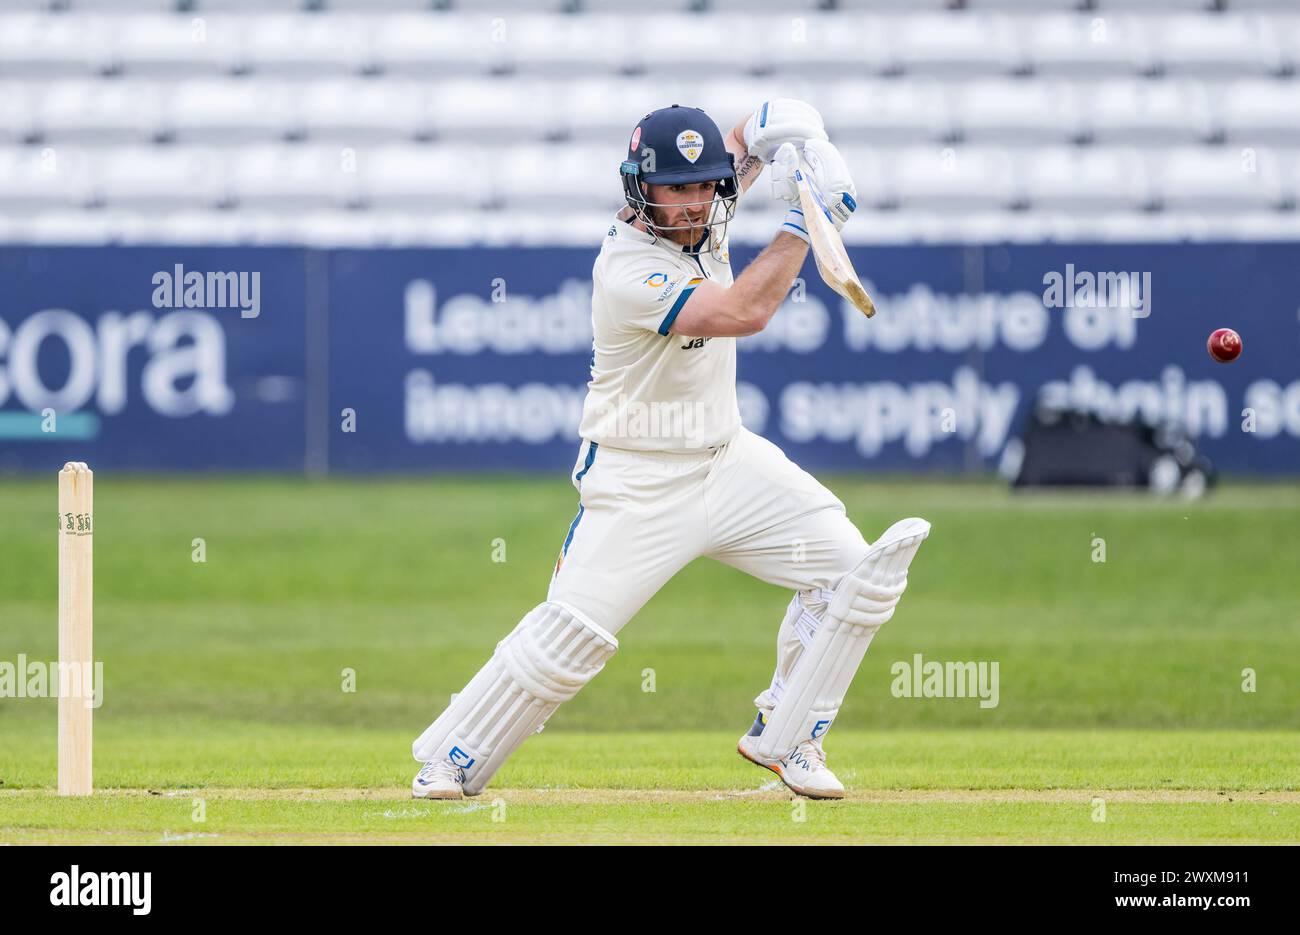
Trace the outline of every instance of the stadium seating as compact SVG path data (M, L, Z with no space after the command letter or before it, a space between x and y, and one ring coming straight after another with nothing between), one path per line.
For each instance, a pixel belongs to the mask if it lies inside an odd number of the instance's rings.
M817 103L855 172L864 212L845 232L850 241L976 239L1293 237L1300 233L1300 11L1284 0L938 0L901 4L893 0L678 0L645 8L616 0L474 3L409 0L9 0L0 20L0 240L130 241L150 229L177 241L288 242L591 242L622 199L616 171L630 129L643 113L672 101L702 106L726 129L766 97L799 95ZM735 224L738 239L764 240L777 210L761 181Z

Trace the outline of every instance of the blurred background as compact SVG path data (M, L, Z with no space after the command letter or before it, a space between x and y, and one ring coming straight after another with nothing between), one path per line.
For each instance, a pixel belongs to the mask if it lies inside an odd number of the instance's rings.
M542 594L578 504L569 479L591 354L591 266L622 197L617 170L641 115L674 102L703 107L726 129L774 96L802 97L818 107L855 176L860 206L844 237L880 312L868 321L822 284L811 261L767 331L739 341L742 418L834 490L868 539L907 514L934 522L900 616L873 642L830 743L844 783L872 789L1297 789L1300 471L1300 11L1284 0L1010 0L433 3L416 0L0 0L0 660L55 658L54 472L67 460L87 460L96 473L96 643L109 687L96 723L96 783L126 787L408 787L410 742ZM708 561L684 569L620 634L621 653L501 774L502 787L734 789L766 781L732 751L772 670L773 640L789 593ZM1294 839L1294 815L1262 800L1249 808L1150 809L1150 824L1094 824L1084 812L974 811L973 834L1022 832L1072 840ZM53 786L55 719L48 702L0 705L0 779L7 790ZM891 667L918 657L1001 664L1001 703L897 695ZM760 177L731 226L732 265L738 272L773 235L782 213ZM1124 486L1199 495L1218 475L1221 487L1207 498L1010 493L1006 482ZM164 829L189 798L143 798L138 827ZM112 824L93 812L40 811L23 821L35 828ZM1207 337L1222 326L1242 334L1241 358L1223 365L1207 354ZM863 811L890 836L921 825L874 804ZM586 732L607 731L594 761ZM929 827L951 834L945 805Z
M474 3L385 0L4 0L0 26L0 471L46 470L74 456L108 469L344 472L566 468L572 459L590 352L590 265L622 196L617 174L631 128L645 112L674 102L704 107L725 130L771 96L803 97L817 106L854 172L862 206L844 235L882 314L868 324L821 283L812 266L768 331L740 342L743 418L811 469L1019 473L1026 452L1016 443L1037 404L1081 418L1173 429L1213 467L1237 473L1294 473L1300 466L1300 277L1295 260L1300 233L1300 14L1289 0L697 0L643 4L596 0ZM731 230L736 271L772 236L781 212L760 178ZM1210 360L1204 341L1219 326L1236 327L1247 349L1230 367ZM1147 469L1123 456L1078 480L1142 481ZM184 295L187 273L204 287Z

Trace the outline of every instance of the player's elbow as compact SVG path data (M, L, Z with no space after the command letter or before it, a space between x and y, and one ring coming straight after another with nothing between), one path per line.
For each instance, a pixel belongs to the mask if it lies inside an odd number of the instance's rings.
M739 337L747 336L762 331L770 318L770 314L764 314L760 304L753 301L751 297L745 294L744 290L734 285L719 296L721 303L719 319L726 322L726 329L730 336Z
M775 309L766 309L752 303L748 303L742 308L738 308L735 312L739 332L737 336L746 336L758 333L764 330L774 314Z
M681 310L672 328L675 333L706 337L742 337L761 332L770 320L775 309L765 309L761 303L750 299L737 289L717 287L712 283L698 289Z

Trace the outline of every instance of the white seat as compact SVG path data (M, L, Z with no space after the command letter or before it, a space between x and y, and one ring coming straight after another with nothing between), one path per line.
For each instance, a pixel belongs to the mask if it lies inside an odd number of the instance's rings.
M323 244L339 242L356 246L371 246L380 245L396 247L427 246L465 247L481 243L486 216L477 211L448 211L431 209L416 212L392 210L368 211L351 218L321 213L313 218L313 225Z
M498 18L495 24L484 17L485 29L496 52L502 56L504 65L524 75L577 78L602 73L615 73L640 61L643 46L654 42L659 23L666 20L674 23L678 18L652 14L637 17L635 25L622 16L609 15L549 16L523 15ZM673 56L679 40L675 37L664 50L656 46L651 50L655 59L661 51Z
M442 80L432 83L428 117L429 126L438 138L452 142L492 141L514 143L539 141L556 132L559 124L557 111L566 110L572 105L565 101L562 108L549 83L542 82L489 78L483 79Z
M0 79L0 145L24 142L35 134L38 122L38 99L45 86L42 82L32 82Z
M1300 81L1293 79L1283 80L1261 79L1230 82L1216 88L1213 95L1216 126L1229 141L1244 143L1300 143Z
M801 14L817 14L824 6L823 0L707 0L708 10L713 14L729 16L771 12ZM584 0L584 8L589 4Z
M79 147L67 146L56 149L52 147L0 147L0 202L7 210L30 209L47 209L53 207L83 207L92 202L94 197L93 181L90 173L91 161Z
M1022 151L1014 154L1012 160L1029 206L1037 211L1075 211L1094 212L1124 210L1139 210L1149 203L1151 196L1144 172L1144 163L1135 150L1115 147L1065 147L1057 146Z
M1066 242L1162 243L1216 239L1214 231L1223 231L1204 216L1189 212L1116 211L1093 214L1076 212L1057 215L1050 236L1053 241Z
M194 13L202 17L211 13L278 13L301 12L310 8L313 0L194 0ZM385 0L387 4L396 0ZM332 3L326 5L332 8Z
M626 14L629 6L628 0L579 0L583 13L619 13ZM700 0L660 0L654 4L655 11L672 12L695 12L698 8ZM511 0L509 1L534 10L538 4L533 0ZM560 0L560 6L564 6L567 0Z
M952 129L968 142L1063 142L1079 137L1083 129L1083 120L1073 86L1060 80L982 79L953 85L947 111L952 121Z
M634 126L649 112L675 103L703 108L721 124L727 120L727 108L744 107L739 99L731 98L716 107L712 101L719 96L717 88L730 92L744 84L730 81L705 82L691 88L678 82L635 78L597 78L538 85L540 99L553 102L552 118L557 131L581 141L589 140L612 146L628 146ZM722 113L715 112L721 105Z
M370 148L358 155L358 181L362 202L372 209L424 210L478 209L489 203L492 197L492 167L482 146L438 142L430 145L389 145Z
M590 250L596 250L613 221L613 212L604 210L581 210L560 214L532 212L495 215L478 224L475 240L489 246L507 246L515 244L546 247L559 246L575 246Z
M341 153L337 146L326 145L282 145L265 144L240 148L223 157L230 164L226 196L241 209L265 208L283 211L333 206L343 208L357 200L358 178L366 161L367 152Z
M1276 15L1269 18L1269 27L1277 43L1283 68L1294 74L1300 71L1300 15ZM1296 6L1292 5L1289 10L1294 11Z
M886 13L897 13L901 11L916 12L946 12L951 6L951 0L835 0L836 9L848 11L864 11Z
M427 77L432 75L465 76L484 74L502 68L511 41L523 31L521 17L510 16L499 31L493 27L495 17L454 13L389 14L375 19L372 33L373 58L378 67L392 75Z
M1293 210L1300 205L1300 150L1294 149L1284 149L1276 151L1279 168L1280 182L1283 192L1283 197Z
M127 13L172 14L177 12L178 0L66 0L65 6L76 13L105 12L114 14ZM39 0L48 11L51 5L51 0ZM9 0L11 6L14 0Z
M51 0L10 0L6 4L7 11L14 13L39 13L44 14L50 12Z
M294 242L324 248L397 246L390 234L391 225L385 223L386 215L368 210L342 212L330 209L322 209L302 213L286 222L284 235L292 238Z
M277 241L258 232L273 224L277 216L251 212L221 211L202 209L180 209L171 211L150 212L126 211L106 212L114 219L115 239L124 244L140 244L163 243L198 246L249 244L259 244Z
M729 72L774 71L781 75L806 75L837 79L850 75L883 71L891 62L884 53L887 18L858 13L836 12L803 16L773 15L754 16L746 20L754 29L748 40L754 44L748 50L741 44L744 36L737 36L739 51L748 53L748 59L728 61ZM729 24L724 27L730 35L735 29Z
M322 0L323 9L332 12L359 12L369 14L399 12L429 12L433 4L432 0ZM521 0L494 0L493 6L503 9L517 8ZM297 3L300 7L304 5L304 0L279 0L285 3ZM247 4L254 0L221 0L221 2L241 2ZM558 9L562 0L547 0ZM200 0L206 4L213 0ZM546 5L539 0L538 5ZM457 6L466 6L462 3ZM261 0L254 1L259 4Z
M889 184L903 208L932 210L946 213L985 208L1003 208L1015 202L1018 192L1012 178L1010 160L1002 149L972 146L945 147L912 147L880 154L880 158Z
M244 28L238 52L239 68L262 74L311 75L323 76L358 73L373 67L376 59L372 38L375 17L347 14L268 14L238 18Z
M1246 213L1227 216L1216 223L1233 240L1250 241L1300 241L1300 213L1290 211L1284 212Z
M215 79L184 81L173 84L167 99L166 130L180 142L236 143L281 139L294 128L294 113L291 87L282 82L261 78L243 79Z
M1204 212L1234 212L1278 207L1285 199L1276 157L1271 151L1259 149L1245 155L1238 147L1199 147L1157 151L1147 156L1154 194L1166 210L1186 210Z
M163 94L155 83L147 81L92 78L57 80L37 85L33 122L42 137L52 142L66 141L96 143L143 143L154 139L164 127Z
M1295 8L1294 0L1230 0L1229 5L1231 10L1235 12L1249 12L1253 11L1287 13L1294 12Z
M1141 58L1141 35L1132 18L1116 15L1101 18L1078 14L1046 14L1015 19L1015 30L1019 44L1018 58L1031 67L1036 74L1081 77L1114 77L1137 72Z
M882 18L884 35L872 42L870 48L883 59L887 59L897 68L910 73L945 75L1005 74L1017 68L1020 63L1011 20L999 15L969 12L961 15L943 14L924 14Z
M219 203L224 190L223 182L225 158L215 151L204 147L132 146L109 148L95 152L92 161L96 194L99 200L112 208L173 209L184 207L212 207Z
M28 245L56 245L101 246L120 242L120 218L103 211L61 208L47 209L28 214L7 214L0 219L0 241Z
M1097 14L1105 15L1117 12L1125 13L1136 12L1178 12L1207 14L1214 10L1216 0L1094 0ZM1230 6L1236 7L1236 0L1231 0Z
M1010 12L1021 14L1048 12L1079 12L1082 0L965 0L964 6L971 10L981 12L993 11ZM1197 2L1204 3L1208 0L1183 0L1183 2Z
M1092 82L1080 87L1080 95L1085 107L1088 134L1097 142L1136 142L1151 144L1189 143L1206 139L1213 131L1205 87L1198 82L1171 79L1157 80L1134 78Z
M1191 14L1136 17L1145 34L1146 66L1149 70L1158 69L1166 74L1211 77L1269 74L1279 72L1283 60L1280 48L1267 20L1260 17L1224 13L1212 16Z
M195 77L225 73L234 67L246 38L241 31L243 19L204 18L184 16L139 14L112 17L101 21L99 39L108 48L112 66L130 76L176 76Z
M743 75L762 68L770 56L754 51L760 48L760 33L768 43L776 39L768 28L773 19L757 15L749 17L729 16L668 15L656 13L631 19L624 17L600 17L594 31L599 58L591 63L612 72L633 70L656 78L691 82L704 69L716 76ZM791 25L790 17L779 17L787 33ZM596 17L577 17L578 20L596 20Z
M569 211L587 209L615 209L624 203L617 153L589 147L553 146L535 144L513 147L492 153L482 168L490 173L489 183L493 193L509 209Z
M1026 243L1037 244L1049 240L1055 219L1053 215L1031 211L1004 211L975 211L941 218L946 228L937 239L932 235L931 239L941 242L984 243Z
M827 83L811 91L807 99L815 102L823 116L830 136L835 142L876 142L885 141L903 143L939 140L951 130L952 118L942 89L946 86L932 79L867 79Z
M432 116L434 85L406 79L348 78L312 81L295 86L295 127L310 141L331 140L353 146L410 139L432 134L434 123Z
M0 17L0 72L4 77L31 79L43 77L97 74L109 66L112 58L104 42L107 27L102 17L65 14L55 16L44 13L2 13Z

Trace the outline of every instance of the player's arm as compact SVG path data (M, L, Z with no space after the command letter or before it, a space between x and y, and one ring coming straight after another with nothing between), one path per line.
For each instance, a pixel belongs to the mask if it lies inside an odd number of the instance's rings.
M728 288L707 280L696 286L670 326L671 333L702 337L738 337L756 333L764 329L787 295L807 256L808 243L795 234L780 231L774 239Z
M705 337L742 336L762 331L783 301L805 260L810 240L794 178L800 167L800 155L793 143L786 142L774 153L771 165L774 193L791 206L773 242L751 263L729 288L707 281L695 285L667 329L676 334ZM805 145L803 155L812 179L823 193L835 227L840 230L854 209L856 191L844 161L831 143L813 139Z
M764 165L759 157L749 154L743 139L743 129L748 117L729 130L724 139L726 149L734 156L738 183L741 194L747 191L761 173Z
M776 99L764 102L754 111L743 118L727 132L724 141L727 149L735 158L739 188L742 193L750 187L781 145L791 141L801 148L808 139L826 140L827 136L821 116L811 105L795 99Z

